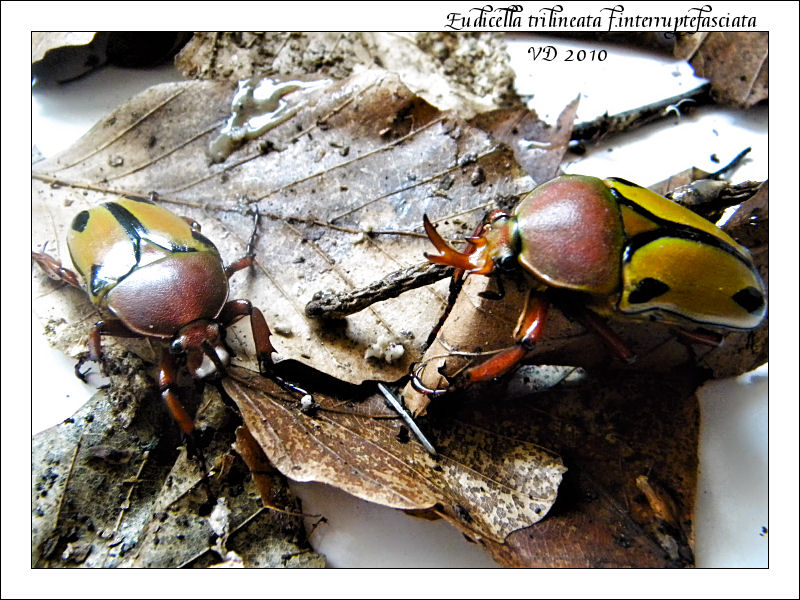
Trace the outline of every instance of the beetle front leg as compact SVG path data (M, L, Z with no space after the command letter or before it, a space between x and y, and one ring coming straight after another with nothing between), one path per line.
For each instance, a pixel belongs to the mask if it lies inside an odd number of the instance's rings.
M163 399L173 418L177 422L184 434L190 437L194 430L193 420L186 411L177 394L174 389L177 369L173 356L166 347L162 352L162 357L160 362L159 377L159 390Z
M530 291L527 298L525 306L519 320L514 334L517 344L500 352L481 364L466 371L463 375L467 385L493 379L509 371L521 361L527 353L531 351L542 333L549 304L543 295Z
M81 372L81 367L87 362L92 361L100 363L102 369L105 374L105 367L103 362L103 358L101 335L109 335L113 337L134 338L140 338L144 336L129 329L119 319L110 319L96 322L89 333L87 344L88 348L88 352L80 356L78 361L75 366L75 373L78 378L86 383L86 373Z
M467 387L472 384L493 379L506 373L516 366L533 348L536 341L541 336L549 304L544 296L531 290L528 297L514 333L517 344L501 351L482 363L459 374L448 388L435 390L426 387L421 381L419 376L422 366L412 371L411 384L419 392L429 396L435 396Z
M207 464L204 454L194 434L195 429L192 417L187 412L174 388L177 369L174 356L167 347L163 349L159 369L159 390L164 401L173 418L181 429L184 435L189 455L195 455L199 461L202 474L202 481L208 497L208 503L212 505L216 499L210 486Z
M257 358L260 372L264 374L272 364L271 355L275 350L270 341L271 332L261 311L250 302L246 300L232 300L225 304L219 316L219 320L225 328L245 316L249 316L255 345Z
M83 289L76 273L63 267L61 262L57 259L47 254L35 252L32 252L32 257L40 266L49 277L54 280L66 283L71 286L82 290Z

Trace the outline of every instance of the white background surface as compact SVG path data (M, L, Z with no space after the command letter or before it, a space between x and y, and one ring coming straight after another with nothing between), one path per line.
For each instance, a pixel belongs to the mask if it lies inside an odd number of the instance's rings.
M789 139L785 149L773 144L770 164L773 174L771 186L774 198L783 191L792 201L787 205L773 207L772 240L773 253L771 263L774 272L784 273L784 277L772 279L770 289L770 310L773 322L781 323L779 330L772 332L773 350L773 391L780 390L773 399L780 404L769 425L773 449L770 463L771 469L772 539L771 574L765 571L726 571L722 576L713 578L713 588L697 587L698 582L708 581L708 576L700 580L695 576L676 578L672 573L648 573L646 583L639 579L639 585L627 588L596 586L598 580L611 584L618 581L606 579L608 572L586 573L577 578L557 572L535 574L537 590L552 584L558 595L577 596L582 595L624 597L698 595L717 595L780 597L796 597L797 583L797 381L797 232L796 182L797 152L797 105L796 68L797 47L796 14L786 24L793 29L788 35L771 39L771 59L774 73L778 71L775 66L789 57L792 62L785 71L794 73L790 79L773 80L771 106L776 119L782 126L778 137ZM30 273L27 257L29 243L9 235L9 228L19 221L17 205L11 202L19 191L22 207L26 204L25 191L27 185L27 149L18 140L25 140L24 130L16 137L9 133L13 121L19 122L25 115L25 87L29 82L28 60L18 49L9 52L10 37L4 29L3 48L3 316L3 551L4 598L8 589L13 589L15 595L30 597L44 595L52 588L58 596L82 595L104 597L109 593L108 588L92 585L68 589L56 582L62 581L63 574L36 572L36 586L24 577L29 565L24 541L27 536L27 491L25 459L19 460L27 443L24 422L24 389L18 390L21 374L9 370L10 356L24 354L19 347L25 337L25 322L20 317L22 301L16 302L18 281L25 288ZM756 561L750 564L762 564L765 559L764 547L768 539L753 539L753 528L767 523L763 508L753 512L756 517L743 526L741 516L718 504L733 495L737 503L753 508L753 501L747 496L731 492L726 486L737 481L763 501L763 487L766 435L766 408L765 393L766 381L762 378L757 383L761 400L753 397L752 390L748 387L739 401L725 391L721 397L704 402L704 422L734 419L734 425L710 437L713 443L703 442L703 452L721 456L729 462L718 473L718 479L705 477L710 473L703 455L703 481L698 493L699 511L706 497L715 513L723 518L714 525L708 537L698 529L698 564L737 566L742 557ZM443 524L420 522L393 511L387 511L391 516L375 516L372 511L377 508L357 501L353 508L345 510L343 518L333 513L327 514L331 523L324 536L347 550L340 558L322 541L312 539L336 566L359 565L352 557L356 548L367 547L375 566L399 566L406 557L425 559L427 550L437 561L423 563L427 566L478 566L483 554L464 559L458 553L461 547L473 548L463 542L460 534L450 535L454 530ZM140 72L110 75L97 74L66 87L61 92L33 96L32 140L47 156L67 146L92 125L97 118L137 91L154 82ZM685 145L676 153L663 144L665 138L659 138L659 146L664 151L653 157L651 145L646 152L632 150L624 156L619 146L623 142L615 138L614 165L599 167L596 173L584 162L579 169L590 174L622 176L646 184L682 169L691 164L708 168L713 166L702 161L715 151L725 160L722 148L718 144L709 149L699 144L692 144L690 153ZM463 572L456 577L424 578L426 594L445 585L447 590L443 595L449 597L463 589L463 596L473 597L488 589L488 595L532 595L533 580L520 573L506 572L502 584L494 576L474 578ZM326 577L324 593L327 597L417 596L408 579L400 585L393 583L395 575L390 573L381 579L382 592L331 575ZM32 397L32 415L41 420L31 420L33 429L37 430L61 420L76 408L67 409L66 401L54 407L43 407L38 403L41 396L52 397L51 393L36 390ZM52 367L44 368L41 362L49 350L36 346L37 336L32 334L32 384L51 379ZM614 97L627 96L632 86L612 76L604 81ZM79 406L78 395L83 392L90 396L71 375L72 361L63 361L64 380L79 384L76 392L69 392L69 399ZM756 464L755 472L760 470L761 481L752 482L742 475L739 464L752 459ZM426 530L442 524L447 531L436 533L441 539L424 538L414 530L408 533L418 523L423 523ZM313 590L320 582L318 575L303 573L303 580L293 580L296 585L303 585L305 590ZM144 576L137 575L138 588L116 589L121 597L147 591ZM9 83L16 85L23 98L21 103L8 103L6 90ZM285 576L273 574L269 583L260 589L272 591L286 582ZM731 540L725 536L728 530L747 531L743 541ZM397 519L387 533L376 530L378 521ZM98 88L114 90L114 98L101 100L96 92ZM734 451L718 447L716 442L723 442L735 435ZM412 545L400 550L393 545L397 538L410 538ZM359 527L366 530L367 539L379 540L371 545L357 537ZM593 95L603 88L576 87L575 91L564 95L570 100L581 89L591 89ZM330 501L336 510L346 502L334 493ZM48 141L50 132L61 131L64 138L59 142ZM200 595L204 596L217 587L208 581ZM23 63L21 75L18 64L12 71L6 68L11 60ZM766 163L758 158L760 151L754 148L754 162L764 168ZM745 130L749 132L759 128L745 119ZM756 145L749 140L741 144L734 144L736 152L746 145ZM780 19L772 19L770 27L781 27ZM333 534L339 529L337 520L344 524L344 533ZM23 48L27 31L20 43L19 36L14 36L16 42ZM11 507L19 507L18 516L10 516ZM56 389L63 398L65 390L60 382ZM230 595L228 584L223 584L222 593ZM22 585L11 587L9 581L22 581ZM437 12L444 14L452 8L448 5ZM553 106L563 106L564 100L559 98ZM788 246L782 246L779 240L789 240ZM560 92L563 86L557 85L552 91ZM439 28L438 22L428 24L432 28ZM706 134L717 126L705 127ZM210 22L207 28L221 26ZM309 29L326 27L321 23ZM91 109L90 115L83 114L84 109ZM712 548L704 549L707 539ZM59 115L62 105L67 112ZM446 555L451 562L441 562ZM14 564L22 567L13 572ZM670 587L659 587L663 581ZM169 80L173 75L161 74ZM714 542L714 538L720 536L722 540ZM540 591L535 595L548 595ZM739 550L744 545L748 551ZM537 102L545 100L537 96ZM24 179L20 187L18 179ZM544 115L549 111L540 109ZM181 588L185 595L187 588ZM307 595L301 591L297 595Z

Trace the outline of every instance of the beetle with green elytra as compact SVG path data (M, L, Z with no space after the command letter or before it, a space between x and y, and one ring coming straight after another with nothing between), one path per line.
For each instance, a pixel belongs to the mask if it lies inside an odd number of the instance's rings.
M617 355L630 361L634 356L597 315L663 322L691 334L692 328L701 328L696 337L703 338L703 330L718 332L754 329L763 322L767 307L765 286L748 251L710 221L660 195L623 179L567 175L546 182L522 197L513 213L493 211L462 253L449 246L425 215L425 231L439 254L425 254L430 262L452 266L469 274L491 275L514 270L523 271L530 284L529 296L514 333L516 344L460 374L447 389L428 389L419 379L420 366L413 370L412 385L423 394L436 395L504 374L520 362L541 336L549 304L555 296L566 297L580 306L581 320L601 336Z

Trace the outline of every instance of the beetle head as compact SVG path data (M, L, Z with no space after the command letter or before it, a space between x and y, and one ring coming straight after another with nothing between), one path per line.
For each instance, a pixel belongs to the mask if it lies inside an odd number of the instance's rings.
M222 330L219 324L211 320L200 319L183 326L171 342L170 351L174 354L186 354L187 360L187 367L193 377L202 379L217 374L221 374L230 361L230 355L223 342Z
M503 211L493 211L489 216L487 221L475 235L466 239L468 244L464 252L459 252L451 247L438 233L428 218L424 215L424 224L427 235L440 254L436 255L424 253L430 262L452 266L467 272L488 275L496 268L507 271L517 266L517 246L516 221Z

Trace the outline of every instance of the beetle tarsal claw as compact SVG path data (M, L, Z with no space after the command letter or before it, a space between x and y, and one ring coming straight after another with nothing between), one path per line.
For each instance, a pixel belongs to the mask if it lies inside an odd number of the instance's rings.
M427 396L436 397L452 391L451 387L440 389L431 389L421 382L421 374L427 365L427 363L419 363L412 366L412 372L410 382L413 388L418 392Z

